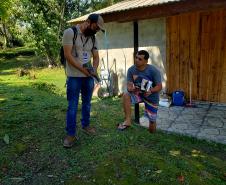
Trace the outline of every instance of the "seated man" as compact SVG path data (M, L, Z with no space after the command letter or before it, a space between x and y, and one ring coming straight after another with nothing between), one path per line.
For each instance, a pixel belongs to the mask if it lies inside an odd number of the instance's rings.
M144 101L145 107L145 115L149 120L149 131L153 134L156 130L156 122L158 106L159 98L159 93L162 88L161 76L159 71L153 65L149 65L148 62L149 55L147 51L143 50L139 50L137 54L135 60L135 65L129 68L127 74L127 88L128 92L123 94L123 105L125 116L125 121L117 126L119 130L123 130L131 126L131 104L139 103Z

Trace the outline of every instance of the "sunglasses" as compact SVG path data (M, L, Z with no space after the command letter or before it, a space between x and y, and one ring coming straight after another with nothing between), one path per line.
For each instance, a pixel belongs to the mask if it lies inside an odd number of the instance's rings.
M98 23L94 23L95 26L94 29L96 32L100 31L100 27L96 24Z
M143 58L136 56L136 60L137 59L140 61L144 60L143 59Z
M100 31L100 28L97 24L96 31Z

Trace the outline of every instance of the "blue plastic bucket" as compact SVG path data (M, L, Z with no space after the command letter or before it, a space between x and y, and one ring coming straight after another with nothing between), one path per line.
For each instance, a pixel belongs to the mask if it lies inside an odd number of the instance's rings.
M183 106L185 102L184 93L183 91L174 91L172 95L172 101L173 105L179 106Z

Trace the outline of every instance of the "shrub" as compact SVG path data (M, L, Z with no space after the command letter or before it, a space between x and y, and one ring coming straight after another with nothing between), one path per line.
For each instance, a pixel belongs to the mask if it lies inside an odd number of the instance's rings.
M41 82L37 83L32 83L32 85L31 86L39 90L45 91L48 92L55 94L56 90L57 90L56 85L43 82L39 83Z
M19 56L31 56L35 55L36 51L34 48L15 48L7 50L2 50L0 53L0 58L4 58L9 59Z

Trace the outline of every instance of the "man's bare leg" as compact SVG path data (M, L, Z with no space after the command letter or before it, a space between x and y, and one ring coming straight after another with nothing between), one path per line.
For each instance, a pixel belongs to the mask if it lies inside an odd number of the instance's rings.
M123 106L124 110L125 118L126 125L131 125L131 98L129 94L128 93L124 93L123 98Z
M156 122L151 122L150 120L149 125L149 132L151 133L155 133L156 131Z

